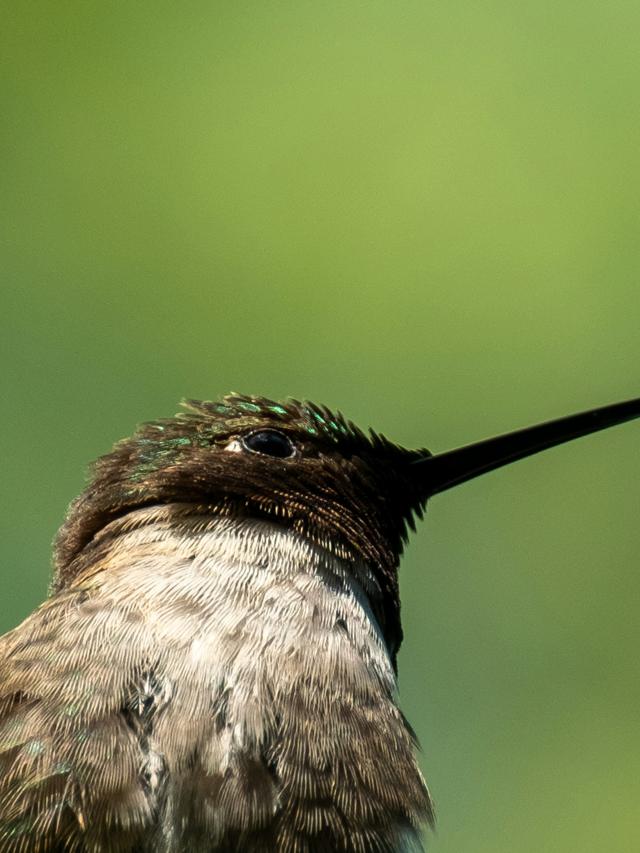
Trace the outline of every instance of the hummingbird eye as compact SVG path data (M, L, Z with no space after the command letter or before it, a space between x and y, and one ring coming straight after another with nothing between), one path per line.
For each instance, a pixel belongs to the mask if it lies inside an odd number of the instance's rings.
M269 429L254 432L244 437L242 441L245 448L254 452L278 458L287 458L292 456L295 450L294 446L290 439L284 434L278 431Z

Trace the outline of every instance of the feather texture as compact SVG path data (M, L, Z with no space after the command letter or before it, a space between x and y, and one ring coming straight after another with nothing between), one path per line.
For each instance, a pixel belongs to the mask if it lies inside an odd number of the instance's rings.
M235 851L323 852L420 850L419 826L433 815L428 794L415 760L415 738L396 705L393 658L375 614L383 594L375 574L363 560L342 558L274 522L212 515L189 503L140 508L108 523L93 540L92 558L75 578L0 642L0 851L8 853L67 851Z

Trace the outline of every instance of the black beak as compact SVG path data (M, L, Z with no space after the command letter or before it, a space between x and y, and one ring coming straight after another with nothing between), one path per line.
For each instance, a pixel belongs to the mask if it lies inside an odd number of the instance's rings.
M561 418L505 434L441 453L425 457L412 464L427 498L488 472L564 442L640 417L640 397Z

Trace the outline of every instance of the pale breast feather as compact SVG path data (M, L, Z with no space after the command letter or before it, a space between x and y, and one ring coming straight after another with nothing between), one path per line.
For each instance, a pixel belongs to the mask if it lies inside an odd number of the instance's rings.
M102 851L99 839L107 837L112 851L420 850L418 826L430 812L428 795L414 758L414 739L394 701L395 678L390 655L369 604L377 586L364 564L347 563L285 529L265 522L196 516L175 517L170 507L143 509L105 529L96 564L0 642L0 851Z

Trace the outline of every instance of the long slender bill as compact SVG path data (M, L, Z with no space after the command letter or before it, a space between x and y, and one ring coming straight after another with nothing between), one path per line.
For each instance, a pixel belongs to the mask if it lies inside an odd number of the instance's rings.
M640 417L640 397L564 417L487 439L449 451L425 457L413 463L418 476L428 497L498 468L557 445L606 428Z

